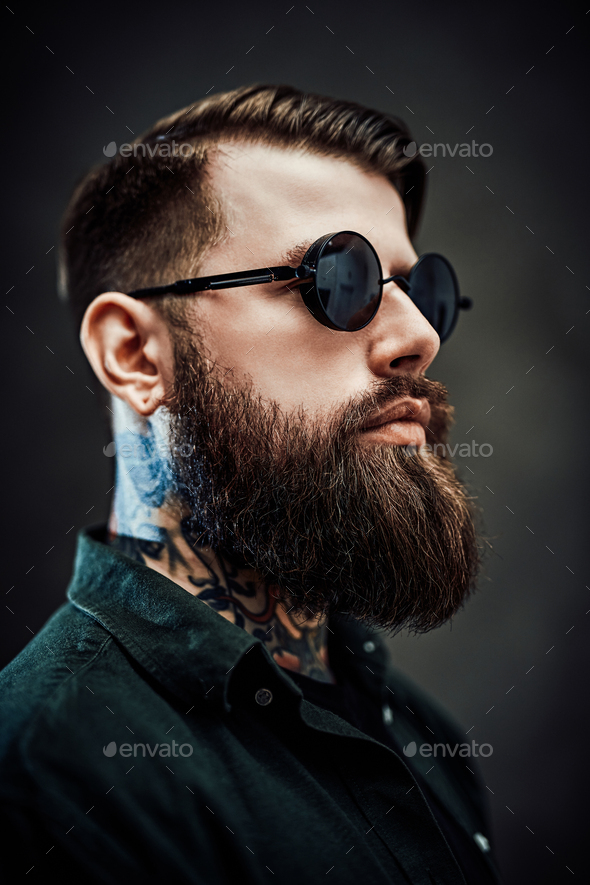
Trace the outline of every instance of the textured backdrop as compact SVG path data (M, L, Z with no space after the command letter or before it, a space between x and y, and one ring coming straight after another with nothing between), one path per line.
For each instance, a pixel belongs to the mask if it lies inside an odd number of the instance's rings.
M587 402L590 311L588 125L588 17L573 5L489 4L392 3L310 0L310 4L285 2L132 4L91 1L33 7L15 2L4 8L4 80L8 85L2 134L4 211L3 442L4 485L2 663L11 659L63 600L79 527L105 520L110 500L112 461L102 453L110 438L98 408L97 383L87 368L67 314L56 298L55 265L58 223L71 187L84 170L103 159L103 145L125 142L161 116L196 101L205 94L253 82L279 82L358 101L403 116L420 144L450 145L428 160L429 197L417 250L445 253L458 270L463 290L475 303L429 373L447 384L458 414L452 444L472 443L469 455L460 447L457 463L481 505L486 534L492 546L477 595L451 625L423 638L400 636L390 643L397 663L453 710L471 739L493 745L493 755L481 761L492 807L499 855L507 883L560 883L590 880L587 852L587 769L586 758L589 615ZM461 156L456 145L469 144L472 157Z

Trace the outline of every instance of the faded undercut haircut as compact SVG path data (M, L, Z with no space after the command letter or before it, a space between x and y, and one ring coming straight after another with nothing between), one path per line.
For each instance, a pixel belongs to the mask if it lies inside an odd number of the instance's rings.
M346 159L363 169L385 175L397 189L404 203L410 238L416 233L425 187L425 168L419 154L407 157L403 150L413 140L404 123L393 116L350 102L299 91L291 86L254 85L210 96L157 122L152 128L132 142L124 157L119 151L110 161L91 170L76 187L63 218L60 253L59 288L61 297L68 301L78 328L88 305L103 291L124 292L197 276L207 250L225 234L222 197L212 193L207 174L207 160L220 142L260 143ZM152 301L169 325L182 327L187 299L170 294Z

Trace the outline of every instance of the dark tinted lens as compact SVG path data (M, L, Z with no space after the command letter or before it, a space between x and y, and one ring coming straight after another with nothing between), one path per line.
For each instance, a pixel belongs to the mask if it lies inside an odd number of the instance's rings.
M454 326L458 309L458 288L453 270L446 260L441 255L429 254L424 256L415 267L410 276L410 290L408 294L414 303L439 334L442 342L449 335Z
M346 233L339 233L325 244L317 264L316 275L316 285L321 304L329 319L340 329L350 331L362 328L373 318L379 306L381 290L380 282L381 270L378 260L371 246L357 235Z

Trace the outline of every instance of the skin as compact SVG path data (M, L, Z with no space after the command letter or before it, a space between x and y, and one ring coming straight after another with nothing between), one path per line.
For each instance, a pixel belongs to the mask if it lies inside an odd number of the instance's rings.
M310 419L322 423L331 411L379 380L401 373L424 374L439 349L438 335L402 290L394 282L385 285L380 309L370 325L353 333L334 332L313 319L295 288L281 283L203 293L194 298L192 318L221 374L232 375L234 384L245 378L267 400L275 400L289 413L303 407ZM339 230L357 231L368 238L378 253L385 276L407 274L418 258L408 237L402 199L385 177L365 171L345 160L267 146L227 144L219 148L210 165L211 185L223 198L228 234L206 254L200 272L202 276L274 265L298 265L307 247L320 236ZM194 546L182 535L178 503L168 501L161 507L147 508L143 519L157 527L159 541L147 546L139 538L126 540L126 551L166 576L232 621L255 635L263 636L278 664L324 681L334 681L327 655L327 624L319 618L294 618L288 607L275 601L272 588L247 571L236 571L209 549ZM130 416L149 423L173 380L173 347L167 327L152 306L111 291L98 296L87 309L81 329L81 344L99 380L127 409ZM401 445L424 443L422 426L408 421L387 434L382 430L363 433L364 444L388 442Z

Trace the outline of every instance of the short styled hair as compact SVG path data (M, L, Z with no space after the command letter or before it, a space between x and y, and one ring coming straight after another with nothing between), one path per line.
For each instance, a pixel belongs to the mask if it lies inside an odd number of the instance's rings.
M385 175L398 190L405 206L409 236L415 235L425 191L425 168L418 152L403 150L413 141L404 123L393 116L349 102L300 91L290 86L254 85L211 96L158 122L108 162L91 170L75 188L63 219L60 254L59 286L61 296L68 300L78 327L91 300L105 291L127 291L196 276L208 248L225 234L222 196L212 192L207 175L207 159L221 142L261 143L347 159L366 170ZM181 324L187 299L168 294L154 302L168 322Z

